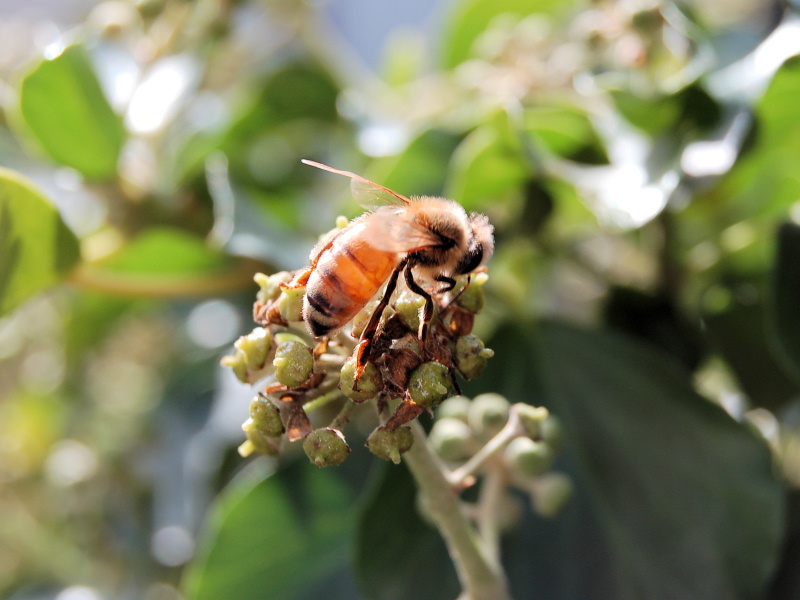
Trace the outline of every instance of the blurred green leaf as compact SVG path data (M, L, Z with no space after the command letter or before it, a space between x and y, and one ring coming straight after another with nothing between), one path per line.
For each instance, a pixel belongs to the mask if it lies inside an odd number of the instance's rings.
M442 65L451 70L470 57L472 45L480 35L491 23L494 18L506 14L522 17L535 14L553 15L567 11L574 3L561 0L467 0L455 4L455 9L450 16L443 36L442 51Z
M226 256L212 248L201 238L180 229L165 227L152 227L147 229L118 251L106 257L97 263L105 268L119 272L146 274L183 274L217 270L224 268L228 264Z
M611 96L619 113L631 124L651 135L655 135L676 124L680 116L680 107L673 97L642 97L626 90L616 90L611 92Z
M186 573L183 588L187 600L219 600L225 598L240 600L279 600L295 598L320 579L327 578L338 569L344 569L350 558L350 535L354 519L352 493L330 472L313 467L303 459L269 477L257 482L241 482L231 486L223 494L212 511L197 557Z
M59 282L80 259L78 240L63 222L58 212L32 183L17 173L0 167L0 314L6 313L34 294Z
M47 153L59 163L74 168L90 179L110 179L116 174L117 161L125 139L125 132L120 118L112 109L103 93L87 53L81 45L67 47L59 56L40 63L22 79L20 91L20 109L25 122Z
M439 533L421 519L417 511L417 492L415 483L406 467L384 464L380 478L360 515L356 543L356 558L357 572L363 589L370 600L449 600L457 596L460 586L446 547Z
M496 201L516 190L521 191L521 186L532 175L523 153L521 142L516 136L507 114L501 111L491 120L475 129L460 143L452 157L446 195L457 200L467 209L476 209L485 201Z
M663 354L621 336L551 323L542 325L538 337L537 351L551 408L563 419L571 445L580 463L580 472L591 488L610 547L621 592L617 597L655 600L681 598L741 599L761 597L774 569L779 554L784 506L782 488L773 475L769 448L755 433L694 392L686 373Z
M798 308L800 304L800 226L788 222L779 227L777 253L772 284L772 335L783 358L789 373L795 377L800 377L800 312Z
M601 164L608 163L608 157L602 143L587 114L578 108L571 106L542 106L527 108L524 118L526 131L550 151L565 158L579 162L591 164Z

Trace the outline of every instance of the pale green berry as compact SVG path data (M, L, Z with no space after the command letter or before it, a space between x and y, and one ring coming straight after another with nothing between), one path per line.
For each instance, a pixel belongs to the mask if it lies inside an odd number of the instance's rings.
M474 432L482 438L486 439L497 433L507 423L510 405L507 399L500 394L492 393L485 393L477 396L473 399L469 410L468 421Z
M482 340L473 334L470 334L459 337L456 343L455 354L457 369L466 380L472 379L480 375L483 371L488 361L494 354L493 350L486 348Z
M373 454L384 460L391 460L394 464L399 464L401 460L401 455L410 449L414 442L413 434L409 427L400 427L390 431L381 427L374 430L367 439L366 445Z
M545 442L535 441L523 435L512 440L505 448L504 457L509 467L515 474L524 479L540 476L550 468L553 458L553 451Z
M421 310L425 303L424 298L416 294L404 294L394 303L394 308L397 313L406 327L413 332L418 332L420 325L420 316Z
M564 442L564 433L560 418L554 415L551 415L540 424L540 435L542 440L552 447L554 451L558 452L563 448Z
M437 418L443 419L446 418L455 418L467 422L470 403L469 397L460 396L453 396L447 399L438 407L436 412Z
M224 367L230 368L239 381L243 383L250 383L248 377L247 361L244 352L237 349L233 355L224 356L220 361L220 364Z
M257 396L250 402L250 417L255 425L262 433L268 437L278 437L282 435L284 431L284 427L277 407L268 399L262 396Z
M549 416L549 411L544 407L536 407L523 403L515 403L514 407L527 436L533 439L541 438L542 424Z
M564 508L574 493L574 486L569 477L561 473L547 473L539 478L533 492L533 506L539 514L545 517L552 517L560 513Z
M356 384L355 380L356 364L355 358L350 357L344 364L340 373L340 389L345 396L358 403L363 402L375 397L381 390L383 386L382 376L379 369L372 363L367 363L361 377Z
M276 379L282 384L290 388L298 387L309 379L313 371L314 360L311 348L302 342L291 340L278 345L273 363L275 370Z
M263 454L270 455L274 455L278 453L278 446L275 438L265 435L251 418L246 421L242 426L243 431L247 434L247 442L240 446L239 451L242 456L247 456L254 450Z
M453 384L448 368L444 365L434 361L422 363L412 372L408 384L408 392L412 400L418 405L433 408L449 397Z
M303 448L310 461L318 467L336 466L342 463L347 457L351 451L341 431L337 429L328 427L315 430L310 433L305 439L303 443Z
M437 418L429 434L429 440L436 453L447 461L462 461L470 456L474 448L474 438L471 430L465 422L456 418L446 417L444 418Z
M305 287L299 287L297 288L284 288L281 293L277 301L278 305L278 309L281 316L286 322L296 322L302 320L303 297L306 291Z

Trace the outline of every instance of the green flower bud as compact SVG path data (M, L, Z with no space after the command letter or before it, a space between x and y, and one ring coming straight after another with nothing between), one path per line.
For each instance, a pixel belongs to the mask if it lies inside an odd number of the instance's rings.
M410 449L414 442L414 437L409 427L400 427L391 431L379 427L374 430L367 439L366 445L373 454L384 460L390 460L395 464L399 464L401 460L401 455Z
M545 442L556 452L560 451L563 447L564 443L564 436L563 427L559 418L555 415L551 415L540 424L540 437Z
M439 456L448 461L458 462L467 458L472 454L474 438L471 430L465 422L456 418L447 417L445 418L437 418L429 434L429 441Z
M455 353L456 363L458 370L467 381L480 375L483 371L489 358L491 358L494 354L493 350L485 348L483 341L473 334L468 334L457 339Z
M466 289L458 295L456 301L457 305L466 310L473 313L478 313L484 307L485 301L483 286L489 277L484 273L472 277L470 283Z
M541 438L541 425L549 417L549 411L544 407L536 407L523 403L515 403L514 407L527 436L533 439Z
M277 440L266 435L262 432L251 417L242 426L243 431L247 434L247 440L239 448L239 454L245 457L255 451L268 455L274 455L278 453L278 447Z
M268 437L280 437L284 431L284 427L277 407L268 399L262 396L257 396L250 402L250 418L261 433Z
M328 427L330 428L323 428L312 431L305 439L303 443L303 448L310 461L318 467L336 466L342 463L347 457L351 451L341 431L337 429Z
M260 327L256 327L250 334L241 337L234 343L234 347L243 353L247 369L253 371L257 371L263 368L267 360L267 357L272 346L272 333L267 329Z
M278 309L281 316L286 322L296 322L302 320L302 316L303 298L306 291L305 287L297 288L283 288L281 293L277 301L278 305Z
M240 350L236 350L236 352L232 355L225 356L220 360L220 364L224 367L231 368L235 376L243 383L249 383L248 376L247 362L244 352Z
M431 408L437 406L449 396L453 385L448 368L440 363L432 361L423 363L412 372L408 384L408 391L411 398L418 405Z
M528 479L539 476L550 468L553 458L553 451L546 443L533 440L523 435L512 440L505 448L504 457L511 470L521 478Z
M278 345L273 363L277 380L282 384L290 388L298 387L311 376L314 364L313 354L311 348L302 342L291 340Z
M444 401L437 409L436 415L438 419L451 418L459 419L466 423L468 418L469 405L471 404L469 398L462 396L452 396Z
M399 315L403 323L411 331L416 332L419 330L420 322L420 316L421 310L425 303L424 299L420 296L416 294L404 294L394 303L394 309Z
M562 511L572 496L574 491L574 487L572 482L569 477L561 473L549 473L540 477L533 492L533 505L536 511L544 517L553 517Z
M382 376L379 369L372 363L367 363L357 386L355 386L355 379L356 363L355 358L351 357L345 361L340 374L340 389L345 396L358 403L364 402L376 396L381 390L383 386ZM354 387L358 387L357 391Z
M258 273L254 276L254 280L259 286L259 290L256 298L258 302L265 303L277 299L281 291L280 283L287 283L291 278L291 272L282 271L269 276L262 273Z
M487 439L497 433L507 423L510 405L507 399L500 394L492 393L485 393L477 396L473 399L469 409L468 422L473 431L483 439Z

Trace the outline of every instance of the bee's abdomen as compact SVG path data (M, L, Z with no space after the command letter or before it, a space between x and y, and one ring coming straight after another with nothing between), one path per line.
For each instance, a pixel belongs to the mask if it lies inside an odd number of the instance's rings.
M395 267L397 262L396 254L380 251L366 245L353 243L335 243L320 256L307 284L304 305L304 318L313 335L320 337L344 325L352 319L376 293Z

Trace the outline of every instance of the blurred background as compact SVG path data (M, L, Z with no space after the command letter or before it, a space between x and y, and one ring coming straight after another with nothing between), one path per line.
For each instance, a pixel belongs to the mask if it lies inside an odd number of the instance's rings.
M311 470L292 448L280 459L242 459L236 452L252 392L218 365L236 338L252 329L253 273L300 269L314 243L342 215L358 215L346 182L300 164L305 157L361 174L402 193L445 195L489 216L496 228L497 248L477 329L496 354L486 376L464 387L467 394L489 391L548 407L564 418L568 448L560 466L576 480L576 497L561 517L547 521L524 504L522 522L503 547L516 598L800 598L798 509L800 317L798 311L800 240L800 112L800 26L796 3L767 0L190 0L0 0L0 353L0 597L12 600L159 600L233 598L453 598L458 590L440 540L414 513L413 488L401 468L389 472L360 446L337 472ZM438 573L430 590L421 583L420 568ZM384 563L371 543L389 544Z

